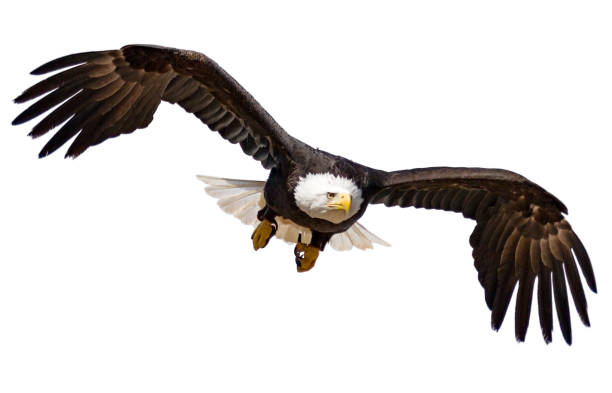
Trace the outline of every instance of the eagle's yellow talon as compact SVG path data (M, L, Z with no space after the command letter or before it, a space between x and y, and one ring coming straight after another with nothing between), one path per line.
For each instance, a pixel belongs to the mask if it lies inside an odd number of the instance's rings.
M264 219L257 227L254 231L251 237L253 244L254 250L257 250L266 246L269 240L275 232L276 228L275 224L266 219Z
M294 252L296 257L297 271L300 272L305 272L313 268L318 257L319 253L319 248L299 242L296 244Z

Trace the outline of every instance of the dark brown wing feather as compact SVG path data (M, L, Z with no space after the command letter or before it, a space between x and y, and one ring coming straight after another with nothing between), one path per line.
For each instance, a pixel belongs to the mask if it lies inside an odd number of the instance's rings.
M562 214L568 211L558 199L524 177L505 170L473 168L449 168L441 167L392 172L378 172L374 174L370 194L370 203L382 203L388 206L414 207L462 212L465 217L476 220L476 226L470 238L478 278L485 291L485 300L492 312L491 321L493 329L498 330L502 324L514 290L518 282L515 316L515 333L517 340L524 341L529 321L534 286L537 277L539 315L543 337L548 344L552 339L552 301L553 297L561 330L566 342L571 345L571 328L566 281L569 287L578 313L583 323L589 327L586 298L576 263L576 259L587 284L596 293L596 283L590 260L584 247Z
M255 100L237 82L212 60L200 53L176 49L141 45L130 45L117 50L80 53L67 56L49 62L34 70L32 74L38 75L70 67L32 86L14 100L19 104L46 94L15 118L14 125L26 122L50 110L55 109L34 126L30 136L37 137L64 123L43 148L39 157L48 156L76 135L65 156L76 157L89 147L100 143L107 139L148 126L161 100L177 104L196 116L213 130L232 143L239 143L243 151L262 163L265 168L273 167L281 154L289 155L291 150L302 143L287 134Z

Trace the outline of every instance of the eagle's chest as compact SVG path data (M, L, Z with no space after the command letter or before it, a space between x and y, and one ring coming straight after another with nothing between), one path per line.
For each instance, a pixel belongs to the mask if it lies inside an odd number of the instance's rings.
M333 175L329 173L307 173L302 176L283 176L272 170L264 189L264 196L267 206L277 215L289 219L297 224L319 232L332 233L342 232L355 223L365 210L365 204L363 200L361 190L349 179ZM344 209L329 207L335 205L329 201L336 195L348 195L349 203L344 205Z

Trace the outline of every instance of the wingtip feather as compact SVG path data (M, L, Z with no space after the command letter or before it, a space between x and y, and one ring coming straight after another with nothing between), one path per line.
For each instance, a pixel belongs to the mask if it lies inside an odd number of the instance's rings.
M550 334L543 328L541 329L543 338L546 345L549 345L552 341L552 334Z
M12 120L11 124L12 126L16 126L21 124L25 121L21 121L20 117L22 116L20 115L19 115L14 119Z
M89 61L103 54L111 52L112 51L91 51L89 52L84 52L72 54L60 57L45 63L30 72L31 75L40 75L72 66Z
M23 93L13 99L13 103L18 104L20 104L25 102L28 101L23 99L24 94Z

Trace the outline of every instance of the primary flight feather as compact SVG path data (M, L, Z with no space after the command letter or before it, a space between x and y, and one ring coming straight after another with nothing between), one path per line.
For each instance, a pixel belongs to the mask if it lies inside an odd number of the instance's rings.
M223 210L256 227L251 239L255 250L265 247L274 236L296 244L294 251L298 272L310 270L327 244L337 249L370 248L373 243L387 244L358 223L369 204L457 211L477 222L470 239L479 280L484 289L486 303L492 311L491 324L496 331L501 326L516 285L515 336L520 342L525 339L536 281L539 319L544 341L552 341L553 298L562 334L567 343L571 345L571 328L567 286L582 322L589 327L586 299L579 270L590 289L596 293L596 284L592 266L584 246L564 217L568 211L561 201L536 184L513 172L497 169L439 167L388 172L371 168L311 147L286 133L249 93L211 59L197 52L147 45L130 45L117 50L88 52L70 55L48 62L31 72L36 75L65 69L25 90L14 102L21 103L43 96L14 119L15 126L54 109L31 130L30 136L39 137L57 126L62 125L41 150L39 157L48 156L74 137L65 157L77 157L90 147L112 137L147 127L161 101L175 103L196 116L211 129L261 163L270 173L266 183L199 176L207 185L207 192L218 199Z

